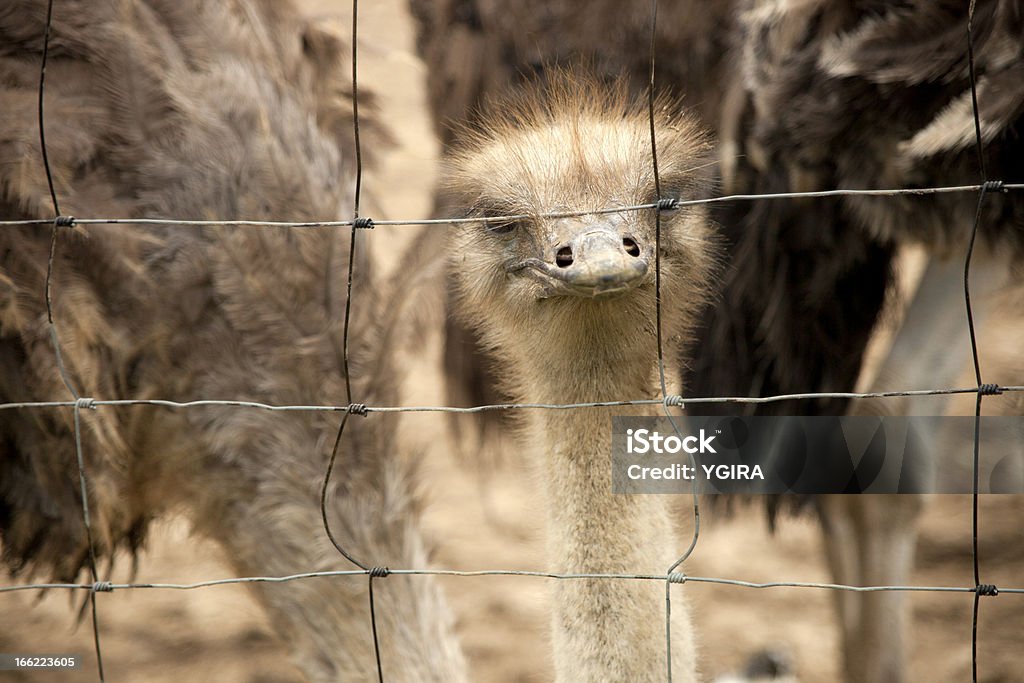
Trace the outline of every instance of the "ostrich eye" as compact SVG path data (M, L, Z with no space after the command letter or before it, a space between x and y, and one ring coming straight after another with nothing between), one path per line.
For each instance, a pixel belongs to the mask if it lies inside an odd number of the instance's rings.
M485 224L486 231L492 234L501 235L506 235L511 233L519 226L519 222L515 220L508 220L506 221L498 221Z

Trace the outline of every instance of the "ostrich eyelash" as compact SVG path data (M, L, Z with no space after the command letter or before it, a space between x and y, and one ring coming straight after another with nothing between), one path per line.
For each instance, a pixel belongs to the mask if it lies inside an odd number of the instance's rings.
M485 225L486 231L493 234L502 235L507 235L514 231L519 225L519 221L507 221L503 222L489 223Z
M484 227L485 231L491 234L500 235L506 235L511 233L519 226L521 221L515 218L508 218L504 220L499 220L504 216L509 216L515 213L513 210L503 210L502 208L490 207L483 210L477 210L477 215L485 220Z
M506 210L490 203L478 202L463 214L463 218L477 218L482 220L484 230L490 234L505 235L512 233L520 225L520 220L513 218L499 220L503 217L515 214L513 210Z

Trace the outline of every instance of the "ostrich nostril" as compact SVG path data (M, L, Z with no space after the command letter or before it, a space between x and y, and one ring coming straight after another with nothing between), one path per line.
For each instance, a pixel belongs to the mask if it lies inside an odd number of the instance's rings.
M574 261L572 250L570 246L566 246L559 249L556 253L556 263L559 267L564 268L571 266Z
M633 257L640 257L640 246L629 236L623 238L623 246L627 254Z

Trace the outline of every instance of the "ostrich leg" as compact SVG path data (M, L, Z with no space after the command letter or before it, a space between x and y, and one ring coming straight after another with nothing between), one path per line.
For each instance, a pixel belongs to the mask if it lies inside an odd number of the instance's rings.
M870 391L931 389L954 386L972 360L963 297L963 264L958 261L932 261L928 265L889 351L870 386ZM822 496L818 503L829 564L837 582L852 585L906 585L910 578L917 535L916 520L925 502L921 495ZM896 683L906 680L904 645L908 620L905 595L896 592L854 593L841 591L834 594L841 627L845 678L851 683L865 681ZM991 295L1006 281L1006 266L980 253L972 270L972 301L976 329L981 330L989 319ZM949 396L921 396L887 399L885 403L862 401L853 404L850 415L944 415L949 410ZM943 445L938 433L923 434L925 453L934 454Z

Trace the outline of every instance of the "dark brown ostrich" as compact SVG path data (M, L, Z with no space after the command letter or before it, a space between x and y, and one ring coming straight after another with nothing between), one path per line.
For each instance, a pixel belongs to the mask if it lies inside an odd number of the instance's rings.
M55 8L46 94L46 127L49 156L63 212L79 216L307 220L347 218L352 214L351 112L342 43L302 21L288 2L249 0L231 4L153 0L146 2L64 2ZM53 311L69 376L82 395L95 398L242 399L278 404L342 404L347 401L341 354L349 231L258 228L92 225L60 230L53 274ZM303 571L353 568L333 549L322 528L318 495L339 416L322 413L280 413L212 407L183 410L103 407L83 413L83 439L95 548L101 559L142 549L150 522L167 511L185 511L197 532L218 541L238 575L285 575ZM43 574L67 581L78 577L87 558L69 410L5 410L0 421L0 534L5 565L24 576ZM410 470L395 453L391 420L351 420L329 493L328 513L334 532L355 556L379 565L421 566L427 561ZM46 217L52 213L38 145L36 102L46 2L21 0L0 8L0 215L8 219ZM369 680L376 677L364 576L259 587L257 595L310 681ZM67 400L48 337L43 291L50 229L33 225L0 230L0 402ZM443 598L434 582L393 576L378 587L377 619L389 681L461 681L466 674ZM409 264L393 283L383 283L360 260L350 346L355 400L395 404L397 375L388 350L402 343L405 291L417 271Z
M738 68L743 75L720 120L727 191L750 192L975 184L979 181L967 57L967 3L917 1L895 9L883 3L815 3L779 11L766 3L750 2L737 22ZM894 343L870 389L920 389L955 385L970 356L963 305L962 263L978 200L971 193L918 197L847 198L814 206L802 201L775 203L766 200L735 208L722 220L742 232L727 279L728 312L715 311L708 336L718 343L740 340L732 349L755 349L746 375L764 379L748 388L721 374L712 358L695 365L693 383L710 394L721 380L727 390L781 393L804 383L820 390L851 388L872 319L880 309L887 277L886 258L896 245L920 243L928 249L931 262ZM1024 176L1020 133L1024 88L1024 25L1017 2L978 2L974 25L982 156L989 177L1013 181ZM904 583L911 572L919 499L904 497L819 498L830 564L838 582L874 585ZM848 680L904 680L901 646L907 617L899 594L836 596L844 638L844 667ZM975 256L975 320L983 326L1008 274L987 252L1009 251L1019 263L1024 223L1024 203L1019 195L994 193L986 198L981 217L982 252ZM934 399L848 406L853 413L943 414L946 401Z
M917 0L897 5L875 0L786 3L759 0L713 3L661 0L657 41L658 87L684 94L719 134L722 179L725 192L758 193L835 189L976 184L979 180L967 66L967 2ZM960 312L958 334L964 331L962 291L951 284L957 268L941 262L964 253L978 197L962 193L926 197L764 200L723 205L713 216L722 225L729 255L721 301L707 312L684 387L692 395L762 395L814 391L849 391L858 383L864 353L890 289L893 254L901 244L924 243L934 263L921 287L948 295L914 302L907 319L924 326L948 324L954 308ZM505 2L498 0L409 0L420 25L419 47L427 63L435 117L445 142L450 122L473 122L480 99L543 72L546 64L589 62L606 74L626 73L638 93L647 87L649 3ZM980 0L973 21L984 161L989 177L1018 182L1024 176L1021 125L1024 95L1024 11L1011 0ZM917 502L907 498L889 508L884 500L818 501L837 579L849 583L900 583L909 570ZM840 606L847 680L903 680L898 596L843 596ZM990 248L1019 254L1024 228L1024 203L1019 194L989 193L982 214L981 241ZM970 353L957 346L958 359L929 374L924 365L937 354L954 356L943 327L932 327L936 353L910 353L916 364L876 381L877 388L950 386ZM449 361L454 400L487 401L488 378L467 355L466 332L450 330ZM833 400L761 406L761 414L839 414L866 409ZM897 340L886 368L926 335L910 333ZM902 533L879 534L880 523L903 519ZM881 410L919 412L923 408L891 403ZM985 307L986 295L979 291L974 305ZM452 207L440 193L439 212ZM865 542L886 535L881 547ZM981 254L977 272L989 268Z

